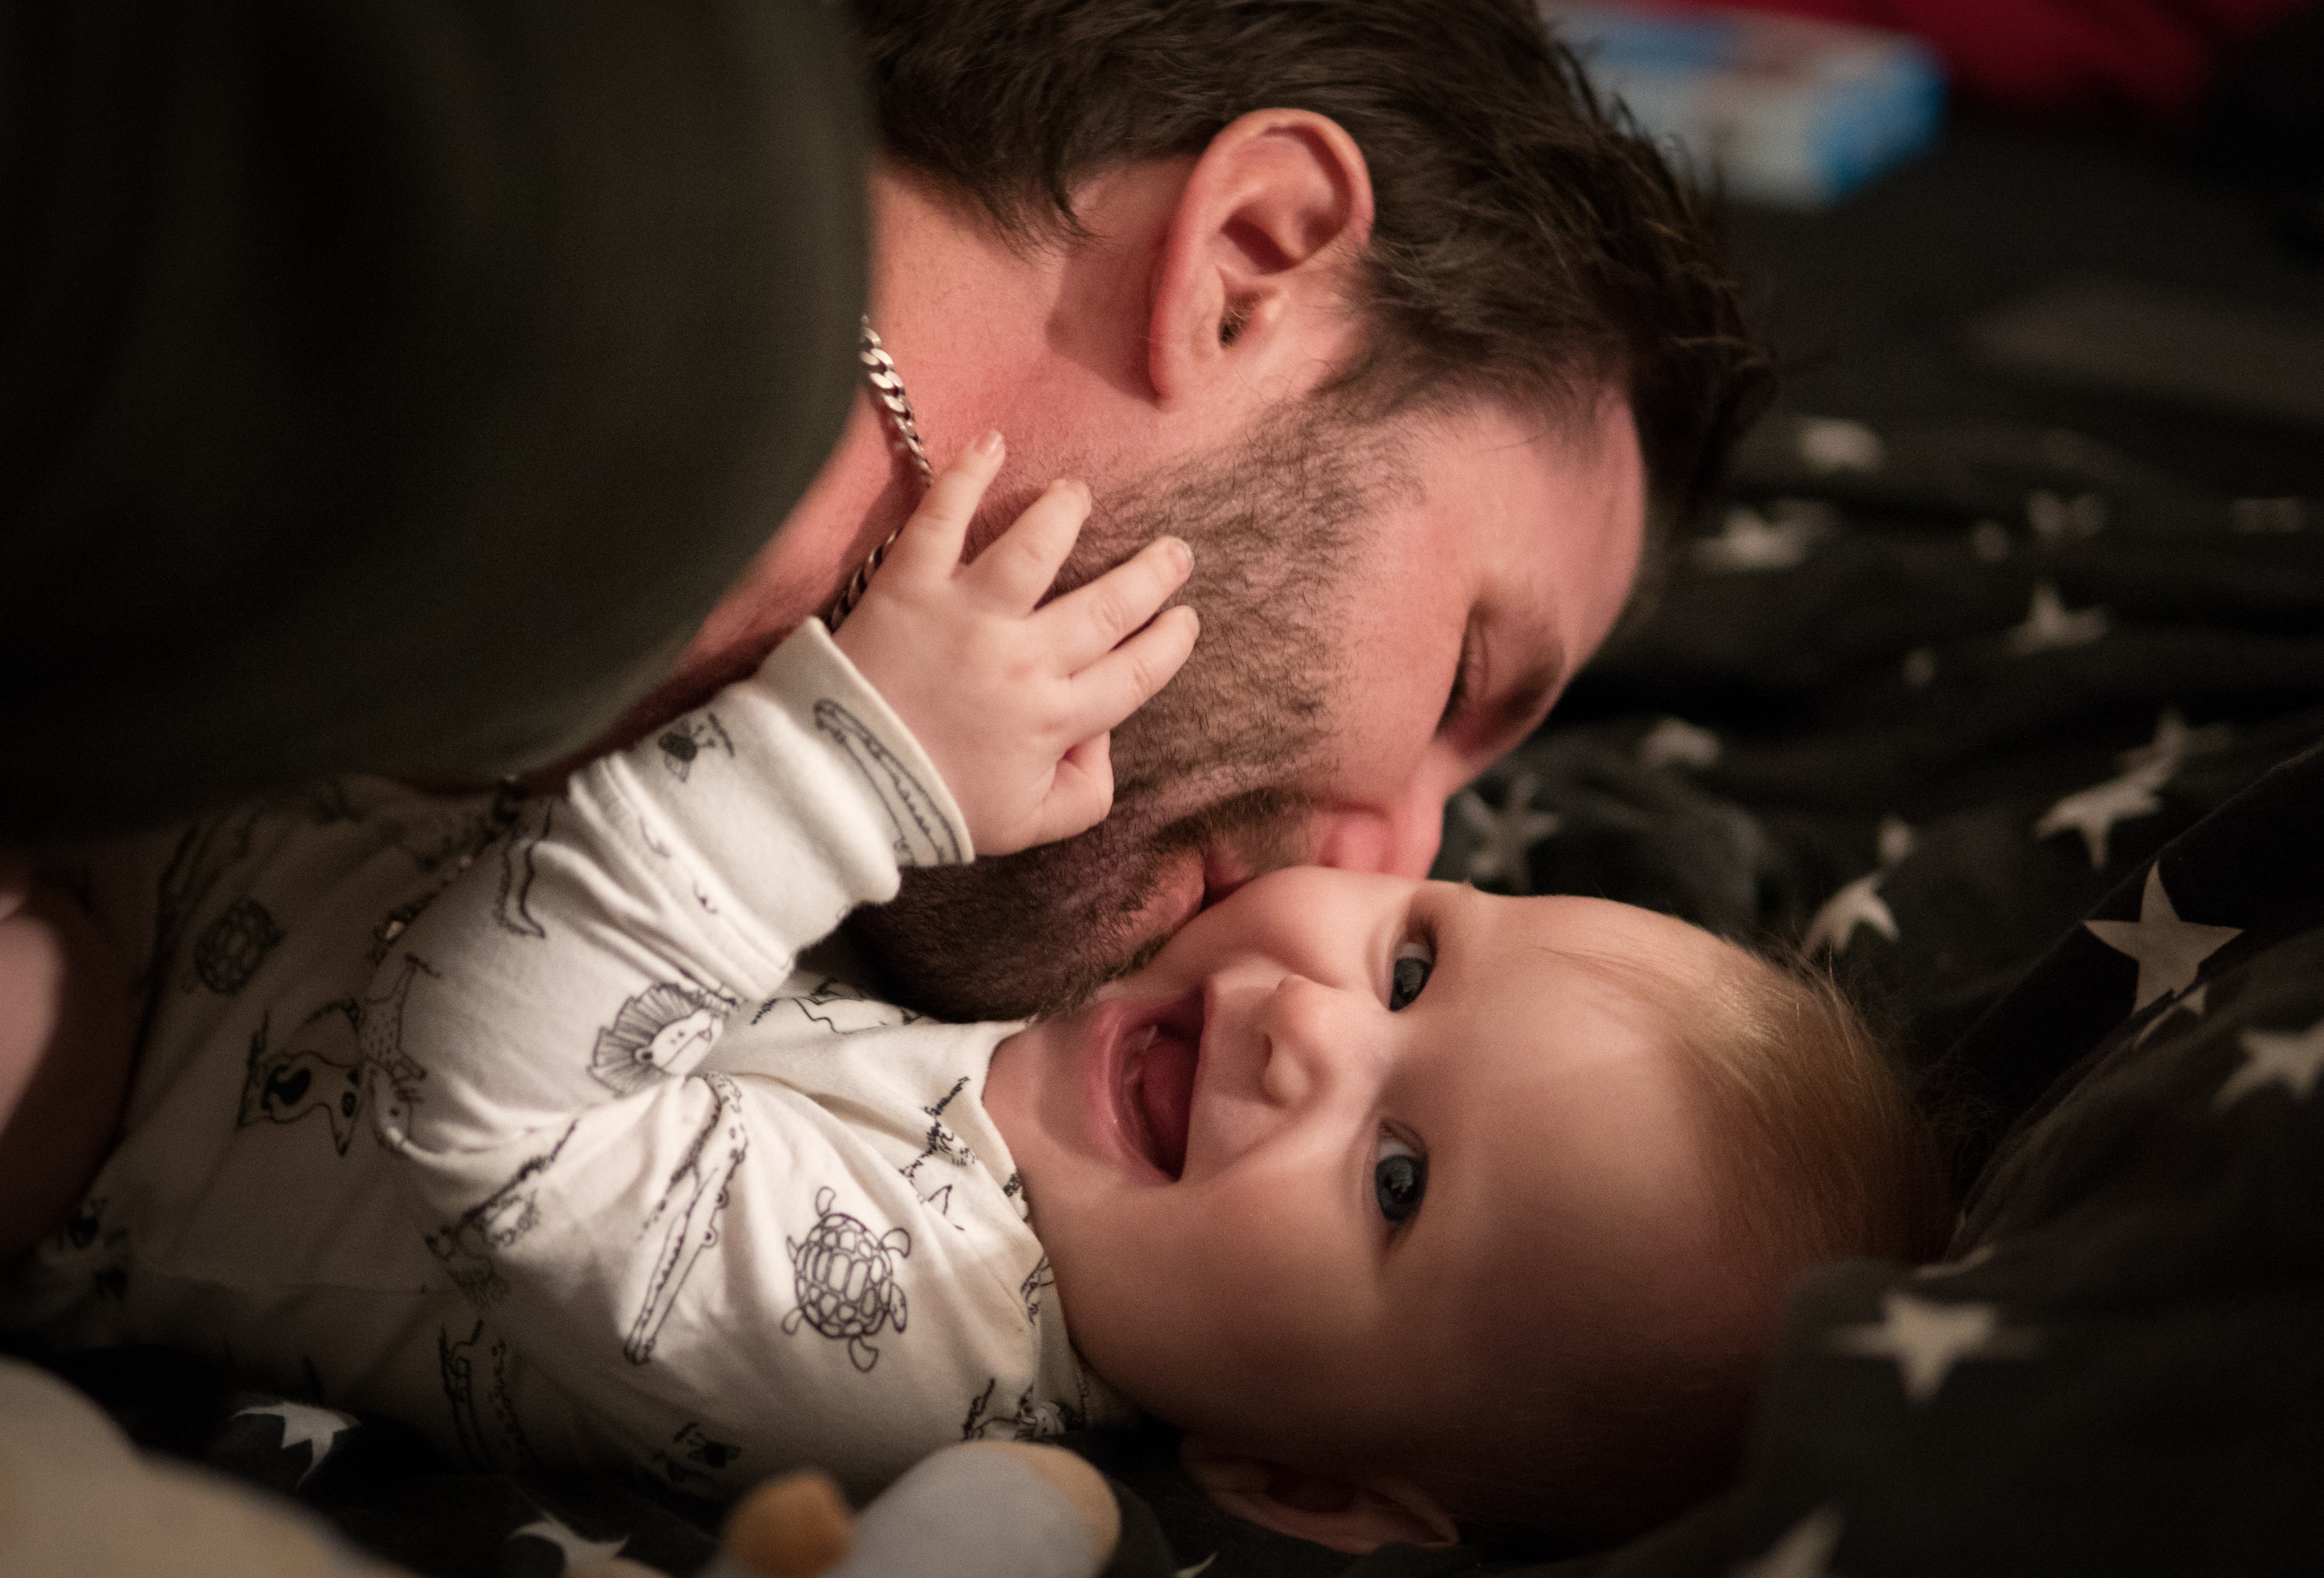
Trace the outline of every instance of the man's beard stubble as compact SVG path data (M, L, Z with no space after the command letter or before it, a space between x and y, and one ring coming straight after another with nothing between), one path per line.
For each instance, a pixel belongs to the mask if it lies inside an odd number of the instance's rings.
M1132 927L1171 858L1223 844L1260 872L1305 858L1306 803L1296 785L1328 770L1332 696L1343 693L1332 632L1368 518L1399 484L1400 468L1377 432L1294 407L1239 443L1102 489L1056 589L1078 586L1167 532L1183 537L1194 549L1192 578L1171 601L1190 603L1202 616L1202 632L1189 661L1156 697L1111 733L1114 807L1106 820L1072 839L960 867L908 869L896 900L855 912L848 932L880 964L890 999L953 1020L1032 1017L1065 1012L1105 982L1147 963L1167 938L1137 937Z

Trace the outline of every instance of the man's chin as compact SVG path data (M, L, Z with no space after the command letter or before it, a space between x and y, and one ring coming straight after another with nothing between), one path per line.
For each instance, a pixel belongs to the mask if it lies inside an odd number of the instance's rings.
M846 923L847 934L881 972L880 988L891 1001L942 1019L957 1021L1052 1017L1077 1007L1105 983L1142 966L1204 906L1204 861L1199 852L1182 851L1150 858L1136 880L1075 883L1058 861L1011 857L960 867L908 871L897 900L857 911Z
M1263 787L1243 791L1158 827L1145 807L1117 805L1114 816L1074 839L964 866L907 870L896 900L857 911L847 922L848 936L881 973L881 987L890 1000L951 1021L1047 1017L1072 1010L1106 983L1142 967L1203 909L1215 881L1230 888L1250 875L1303 859L1309 808L1294 792Z

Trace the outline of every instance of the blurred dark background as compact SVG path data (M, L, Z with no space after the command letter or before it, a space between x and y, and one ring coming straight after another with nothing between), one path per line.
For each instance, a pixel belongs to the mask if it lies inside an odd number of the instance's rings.
M1888 425L1972 421L2071 428L2229 495L2324 494L2324 5L2313 0L1739 0L1752 11L1870 24L1915 35L1941 60L1952 103L1935 148L1829 208L1805 212L1738 204L1733 235L1742 266L1769 294L1786 361L1785 408Z
M1935 150L1829 209L1804 212L1738 205L1731 232L1739 266L1767 295L1785 360L1784 408L1857 419L1878 429L1934 421L2029 423L2077 429L2229 495L2324 494L2324 260L2282 192L2213 155L2205 144L2135 125L2058 123L1971 104L1957 109ZM1999 357L1978 332L1997 318L2091 295L2146 311L2124 313L2187 366L2181 389L2130 374L2042 370ZM2255 337L2305 375L2307 401L2283 392L2272 411L2220 392L2214 364L2231 375Z

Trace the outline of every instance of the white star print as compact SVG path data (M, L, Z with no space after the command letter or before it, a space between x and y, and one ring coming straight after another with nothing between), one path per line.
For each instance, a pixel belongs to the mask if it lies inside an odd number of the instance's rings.
M604 1542L588 1540L552 1516L545 1514L540 1519L514 1530L508 1538L534 1537L557 1546L562 1553L566 1570L608 1562L619 1555L627 1544L627 1536Z
M356 1426L359 1422L353 1417L337 1411L285 1399L273 1404L240 1410L233 1417L258 1416L277 1417L281 1423L281 1448L285 1451L302 1444L309 1447L309 1463L296 1482L300 1486L319 1467L330 1452L337 1435Z
M2063 605L2056 586L2045 580L2036 583L2026 621L2005 632L2005 643L2011 652L2020 657L2044 651L2089 644L2102 637L2108 627L2108 615L2102 606L2069 612Z
M2249 1094L2274 1084L2282 1086L2293 1099L2305 1102L2315 1089L2319 1074L2324 1072L2324 1019L2320 1019L2302 1032L2282 1032L2254 1029L2243 1031L2238 1038L2246 1061L2222 1084L2214 1100L2215 1109L2223 1111Z
M1720 742L1715 733L1676 717L1665 717L1657 722L1640 740L1637 752L1639 765L1651 770L1673 764L1699 770L1715 765L1721 752Z
M2174 770L2190 757L2222 750L2233 742L2234 731L2227 724L2216 724L2190 729L2177 708L2164 708L2159 715L2151 742L2121 753L2116 760L2125 770L2135 770L2164 762L2170 762Z
M1904 682L1914 688L1923 688L1934 681L1940 663L1934 648L1923 646L1911 650L1904 659L1902 672Z
M2111 826L2116 822L2157 814L2163 807L2155 793L2175 771L2179 762L2171 759L2141 765L2121 777L2061 798L2034 826L2034 837L2045 838L2070 829L2080 832L2094 870L2102 870L2108 860Z
M1883 1322L1844 1328L1831 1334L1831 1345L1836 1352L1895 1359L1905 1397L1915 1405L1927 1402L1938 1393L1954 1365L1967 1359L2021 1358L2033 1350L2034 1335L2031 1331L2001 1326L1999 1307L1985 1304L1940 1304L1893 1290L1883 1297Z
M1827 1564L1841 1533L1843 1520L1838 1507L1827 1505L1810 1513L1758 1558L1731 1569L1729 1578L1835 1578Z
M1696 563L1707 570L1747 572L1790 568L1803 562L1819 532L1817 521L1804 517L1771 521L1748 507L1738 506L1728 512L1720 536L1697 540L1692 550Z
M1532 810L1529 803L1539 784L1536 777L1527 771L1515 775L1508 789L1505 807L1496 812L1472 789L1463 790L1453 802L1457 812L1480 842L1468 860L1467 873L1471 882L1506 879L1519 895L1529 891L1528 853L1535 843L1556 831L1562 821L1555 814Z
M2026 500L2027 521L2043 543L2052 548L2095 535L2105 526L2107 512L2104 498L2095 494L2083 494L2068 500L2049 490L2034 490Z
M1883 817L1877 833L1877 847L1879 864L1884 868L1895 866L1909 856L1917 841L1911 826L1899 817L1890 815Z
M2178 994L2192 985L2202 962L2241 933L2239 928L2181 921L2163 884L2158 862L2148 869L2138 921L2086 920L2083 925L2106 946L2138 960L2139 970L2132 1013L2136 1013L2159 999Z
M1799 457L1811 470L1821 473L1877 471L1886 463L1886 443L1876 430L1859 422L1840 419L1809 418L1802 420L1796 431Z
M1810 954L1827 949L1836 954L1846 952L1858 926L1868 926L1891 942L1896 939L1900 930L1887 904L1877 892L1877 885L1886 873L1877 870L1843 886L1823 903L1812 919L1802 944L1803 951Z
M2013 553L2013 542L2007 529L1997 521L1987 519L1976 522L1970 532L1971 553L1979 562L1990 564L2006 560Z

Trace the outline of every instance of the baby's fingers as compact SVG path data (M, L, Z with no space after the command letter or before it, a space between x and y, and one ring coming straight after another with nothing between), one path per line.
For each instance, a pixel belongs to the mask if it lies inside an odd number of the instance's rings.
M1073 698L1071 732L1088 735L1117 726L1163 688L1185 663L1199 636L1200 622L1193 608L1183 605L1167 610L1144 629L1081 670L1071 681Z
M991 604L1014 615L1030 613L1049 589L1073 548L1090 509L1090 494L1085 484L1059 480L1035 500L1008 530L981 550L967 577Z
M1039 616L1065 671L1073 673L1113 650L1128 635L1148 623L1164 603L1185 583L1191 572L1192 550L1177 537L1158 538L1126 561L1044 609Z
M889 559L908 576L936 574L947 576L959 562L966 532L984 493L1001 464L1005 443L998 431L989 430L968 446L938 475L890 549Z

